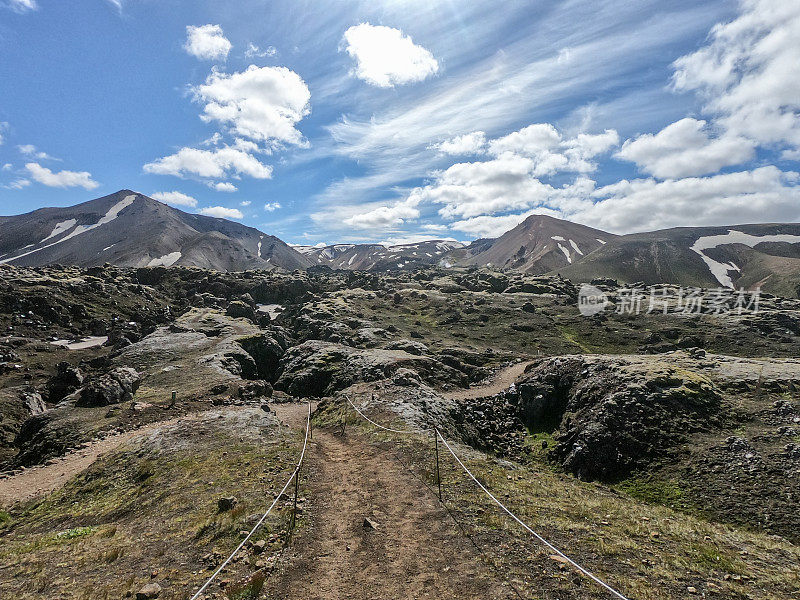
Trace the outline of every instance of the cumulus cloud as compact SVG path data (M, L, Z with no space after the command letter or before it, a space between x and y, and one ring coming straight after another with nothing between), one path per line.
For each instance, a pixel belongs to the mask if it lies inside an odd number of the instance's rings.
M737 224L753 222L793 222L800 219L800 189L797 185L800 174L793 172L783 172L773 165L749 171L662 181L651 178L620 181L610 185L597 188L592 180L579 177L575 182L558 188L543 184L536 198L532 199L527 210L510 214L482 214L452 222L451 229L479 236L497 237L532 214L545 214L617 233L655 230L668 227Z
M197 207L198 201L194 198L178 191L173 191L169 192L157 192L151 195L152 198L167 204L179 206L183 206L193 208Z
M90 172L77 172L65 170L55 172L34 162L29 162L25 166L31 178L40 183L47 186L52 187L66 188L71 187L83 187L84 189L91 190L97 188L100 184L92 180Z
M710 136L706 126L706 121L689 118L684 118L666 127L656 134L644 134L632 140L627 140L616 156L635 163L643 170L660 178L676 178L713 173L724 167L750 161L755 155L754 143L746 138L729 134L714 138Z
M232 47L231 42L224 36L222 28L218 25L209 24L200 26L186 26L187 37L184 47L187 53L203 60L207 60L218 61L226 59Z
M281 143L304 145L303 136L294 126L310 112L310 93L306 84L298 74L284 67L258 67L252 64L246 71L229 74L213 70L204 83L193 88L195 99L205 104L201 118L207 122L215 121L228 125L235 134L258 142Z
M486 145L486 134L482 131L475 131L470 133L454 137L431 146L431 148L448 155L473 155L483 153Z
M608 151L619 143L619 136L615 130L608 130L599 134L580 133L574 138L564 139L561 134L553 125L546 123L537 123L525 127L515 132L489 142L489 152L497 156L509 153L530 158L534 163L533 174L537 176L551 175L561 171L568 171L586 173L596 170L597 166L591 159Z
M210 183L210 187L217 191L226 192L230 193L238 191L237 186L229 182L217 182L215 183Z
M398 29L384 26L373 26L367 22L348 28L344 35L343 41L344 49L356 62L352 72L354 76L374 86L386 88L424 80L438 71L439 64L430 51L423 47L415 44L411 38Z
M247 152L228 146L224 146L210 150L185 147L173 154L144 165L143 170L148 173L179 176L196 175L201 177L222 178L231 174L240 175L246 175L258 179L269 179L272 174L272 167L264 164Z
M420 212L416 207L418 200L417 198L412 198L398 203L391 206L380 206L374 209L353 215L343 220L344 224L357 229L384 229L402 224L407 221L419 218Z
M246 200L240 202L240 206L245 207L247 207L251 205L253 203L250 201Z
M698 50L675 61L672 83L677 91L697 91L706 99L706 112L715 115L717 124L734 136L744 136L763 144L786 144L793 148L800 148L800 80L797 76L797 66L800 62L800 3L781 0L743 0L741 14L731 22L714 26L709 37L709 43Z
M202 215L226 219L242 219L244 216L241 210L219 206L214 206L212 207L207 207L203 208L199 211Z
M797 172L783 172L775 166L766 166L749 171L662 181L651 179L625 180L599 188L592 194L597 201L574 213L573 217L581 222L617 232L643 231L667 227L730 224L753 222L791 222L800 220L800 191Z
M478 238L485 237L494 238L502 235L519 224L532 214L539 213L549 214L555 211L540 211L527 211L523 213L499 216L479 216L454 222L451 226L453 230L461 231Z
M268 212L272 212L276 210L281 208L281 204L278 202L269 202L264 205L264 210Z

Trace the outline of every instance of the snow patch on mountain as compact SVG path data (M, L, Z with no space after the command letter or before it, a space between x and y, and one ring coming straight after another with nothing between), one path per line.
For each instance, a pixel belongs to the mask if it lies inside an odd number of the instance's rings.
M149 267L155 267L160 266L169 267L174 265L182 256L182 252L176 251L163 256L162 257L154 258L146 265Z
M757 236L734 230L728 230L727 234L699 237L691 247L692 251L696 252L707 265L712 274L723 287L735 288L728 271L741 271L734 263L723 263L706 256L705 251L725 244L741 244L754 248L758 243L774 242L800 243L800 236L787 234L780 234Z
M107 213L96 223L92 225L79 225L69 234L62 238L54 242L16 256L6 259L0 261L0 264L5 264L59 244L109 223L116 219L123 210L131 205L136 200L136 195L132 194L127 196L122 200L111 207Z
M43 239L40 243L43 243L66 232L77 224L77 219L70 219L65 221L57 223L50 235Z

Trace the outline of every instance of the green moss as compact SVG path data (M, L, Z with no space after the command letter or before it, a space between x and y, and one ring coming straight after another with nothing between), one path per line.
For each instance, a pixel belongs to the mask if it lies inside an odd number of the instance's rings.
M617 484L616 488L634 498L648 503L674 507L684 506L685 502L683 499L683 491L679 485L673 481L633 477Z

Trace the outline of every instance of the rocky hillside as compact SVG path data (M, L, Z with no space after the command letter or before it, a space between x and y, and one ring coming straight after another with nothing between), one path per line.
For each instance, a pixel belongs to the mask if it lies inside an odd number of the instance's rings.
M470 252L465 253L459 264L514 270L534 274L541 274L559 269L580 261L587 255L616 237L612 234L581 225L543 215L532 215L517 226L491 242L484 240L477 240Z
M131 190L122 190L117 193L67 208L43 208L27 214L4 218L0 223L0 264L19 266L35 266L51 264L67 264L85 267L106 264L129 267L185 265L224 271L278 268L292 270L309 266L308 260L277 238L228 220L186 213Z
M758 287L776 294L793 297L797 296L800 279L800 224L760 224L736 226L677 228L617 237L585 258L559 270L561 274L578 283L600 277L613 278L626 283L641 282L645 284L672 283L686 286L751 288Z

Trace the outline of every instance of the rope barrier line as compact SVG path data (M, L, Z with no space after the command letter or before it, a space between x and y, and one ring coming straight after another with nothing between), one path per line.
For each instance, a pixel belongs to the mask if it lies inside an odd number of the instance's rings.
M527 525L496 498L472 473L461 460L441 434L437 432L444 445L470 478L507 514L542 543L558 555L566 560L573 566L585 575L607 590L614 596L622 600L628 600L625 596L607 584L598 577L566 555L560 550Z
M300 470L306 450L309 436L311 413L311 402L309 400L307 422L304 443L299 460L292 474L265 513L235 550L229 556L194 595L190 600L197 600L219 574L230 562L234 557L245 545L248 541L261 526Z
M348 402L359 415L367 421L373 425L383 430L395 433L407 435L415 434L419 432L406 430L398 430L389 428L382 425L374 421L367 416L359 409L352 402L349 397L345 396ZM429 432L433 430L429 430L421 429L420 432Z
M623 595L565 554L555 546L531 528L504 505L475 477L462 461L439 431L435 428L435 433L465 472L489 497L496 504L508 515L543 544L582 573L594 581L613 595L621 600L629 600ZM348 396L347 400L357 413L370 423L379 428L391 432L409 435L416 432L391 429L378 423L368 417L352 403Z

